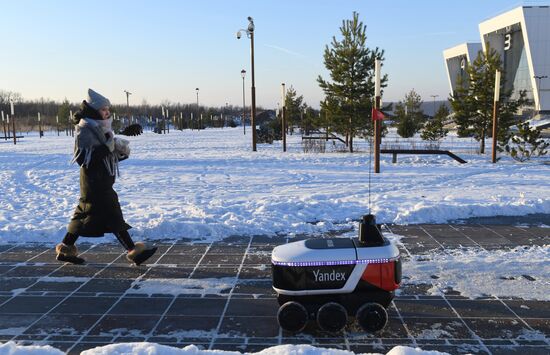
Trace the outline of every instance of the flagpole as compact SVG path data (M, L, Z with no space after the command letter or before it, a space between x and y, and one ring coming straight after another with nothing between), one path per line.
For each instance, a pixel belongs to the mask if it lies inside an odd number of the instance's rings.
M380 82L380 59L376 59L375 62L375 108L373 111L374 135L374 173L380 173L380 145L381 123L377 116L377 112L380 108L381 93Z

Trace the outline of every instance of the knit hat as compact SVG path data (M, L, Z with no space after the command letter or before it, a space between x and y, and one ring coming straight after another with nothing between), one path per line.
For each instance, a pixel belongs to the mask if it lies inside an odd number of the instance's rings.
M88 89L88 96L87 100L86 100L89 106L96 110L98 110L102 108L102 107L109 106L111 105L110 100L105 97L91 89Z

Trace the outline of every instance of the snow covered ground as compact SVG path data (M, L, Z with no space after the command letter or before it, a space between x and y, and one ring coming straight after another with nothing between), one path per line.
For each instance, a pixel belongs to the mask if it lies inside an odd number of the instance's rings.
M133 226L132 235L153 239L180 238L216 240L232 235L317 233L352 227L357 219L368 211L369 153L364 151L357 153L302 153L299 135L289 136L289 152L282 154L280 144L258 146L258 152L252 153L250 147L250 132L244 137L241 128L197 131L172 131L168 136L149 133L131 138L132 158L121 163L121 175L115 186L120 198L125 218ZM550 213L549 165L544 165L541 159L521 164L505 157L497 164L491 164L489 155L460 155L469 162L461 164L445 156L398 156L398 164L391 164L391 155L382 155L381 174L372 175L372 212L376 214L379 222L409 223L441 223L451 220L476 216L521 215L536 213ZM14 145L9 141L0 141L0 243L15 242L48 242L60 240L78 199L78 167L69 163L73 142L73 138L49 134L45 137L27 136ZM449 138L456 145L461 139ZM464 140L464 145L472 144L470 140Z
M280 144L258 146L258 152L251 153L249 134L243 136L241 129L210 129L203 131L173 131L168 135L159 135L148 132L138 137L131 137L132 157L121 164L121 176L115 185L127 220L134 228L131 233L139 238L166 239L219 240L232 235L316 234L334 230L351 230L358 219L368 211L369 156L364 142L359 144L360 153L301 153L300 136L289 136L289 153L282 153ZM497 164L491 164L487 156L456 152L469 163L461 165L445 156L398 156L398 164L392 164L390 155L382 155L381 174L372 175L372 210L380 222L404 224L421 223L441 223L461 218L503 215L550 214L549 165L544 165L542 159L520 164L505 157ZM0 141L0 243L58 242L64 234L66 225L78 200L78 166L69 165L73 143L72 137L49 135L41 139L36 136L25 137L15 146L10 142ZM474 297L485 295L510 296L543 300L549 300L550 245L487 252L478 248L409 256L404 265L406 284L432 283L431 295L451 287L465 296ZM199 280L136 280L134 293L149 294L162 287L163 292L176 294L203 289L206 294L217 294L235 283L235 278ZM85 354L211 354L192 345L182 349L147 343L116 344L89 350ZM266 349L258 354L352 354L344 351L321 349L306 345L284 345ZM26 347L9 342L0 345L0 354L62 354L55 348L38 346ZM393 355L432 354L438 353L398 346L387 353ZM478 144L449 137L452 144L473 152ZM49 282L80 281L75 278L49 278ZM96 242L113 241L112 236L87 241ZM398 243L401 236L387 234ZM469 275L467 283L462 276L466 271ZM234 352L216 352L220 354L239 354ZM350 236L355 231L342 234Z
M403 267L406 278L402 283L407 284L422 284L431 283L432 287L426 291L431 295L441 295L444 290L452 289L459 292L463 296L471 298L490 296L503 297L518 297L524 299L530 299L550 301L550 281L547 277L550 273L550 245L543 246L519 247L510 250L480 250L476 248L463 249L446 252L431 253L430 255L414 255L411 259L404 262ZM466 273L469 277L463 277Z

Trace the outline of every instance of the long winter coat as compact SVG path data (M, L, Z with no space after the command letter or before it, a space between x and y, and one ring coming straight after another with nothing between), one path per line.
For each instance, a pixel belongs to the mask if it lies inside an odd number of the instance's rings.
M84 155L76 151L77 162L80 166L80 196L79 203L75 210L67 229L68 232L79 236L96 237L100 237L107 233L113 233L127 230L131 228L124 220L117 195L113 188L116 174L109 172L103 159L114 153L104 144L98 146L94 147L89 164L84 164ZM89 118L96 119L100 118L99 113L83 102L81 111L75 114L75 121L81 118Z

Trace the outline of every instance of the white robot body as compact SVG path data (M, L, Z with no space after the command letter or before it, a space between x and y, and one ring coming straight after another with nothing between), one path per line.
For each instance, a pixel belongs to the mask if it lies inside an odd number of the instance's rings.
M401 264L398 248L381 234L380 230L375 224L374 216L369 215L364 217L360 229L360 237L351 239L347 238L313 239L299 241L275 247L272 253L272 266L273 288L277 293L280 306L278 317L279 323L284 330L298 331L305 327L305 322L312 318L317 318L317 322L322 329L336 331L346 325L348 315L355 316L362 327L369 331L375 331L381 329L387 321L386 309L390 304L401 281Z

